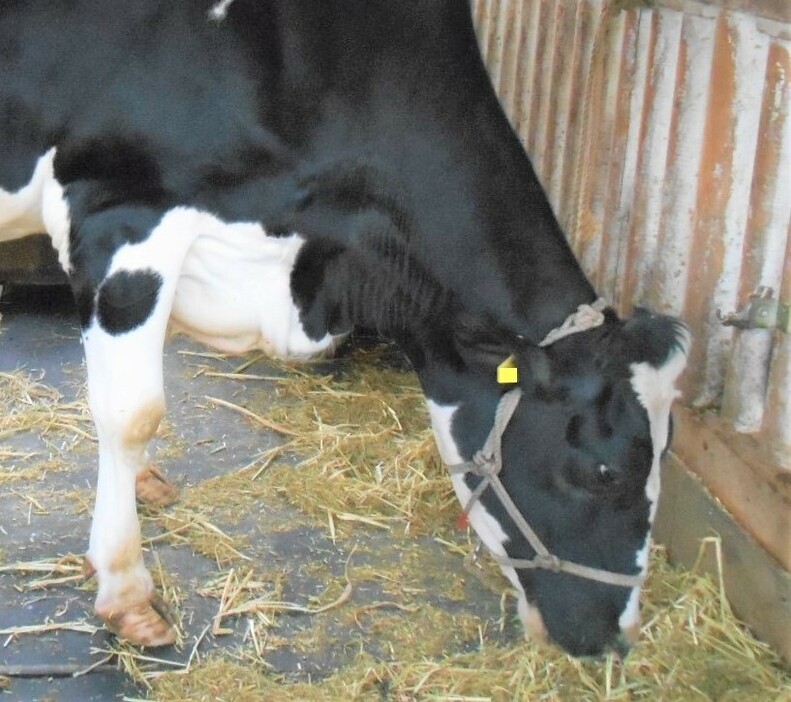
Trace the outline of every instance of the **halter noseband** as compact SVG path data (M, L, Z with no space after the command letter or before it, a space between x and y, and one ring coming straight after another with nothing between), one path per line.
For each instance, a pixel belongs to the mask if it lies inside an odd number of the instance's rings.
M516 559L491 553L492 558L500 565L520 569L541 569L565 573L608 584L625 587L636 587L642 585L644 575L629 575L583 565L559 558L549 551L518 509L499 478L502 467L502 437L522 395L521 389L516 388L505 393L501 398L496 409L494 425L482 449L473 456L472 460L449 466L451 475L461 475L471 473L483 478L471 494L464 508L464 514L468 515L485 490L491 486L509 516L537 555L530 559ZM572 314L561 326L551 331L538 346L547 346L566 336L602 325L604 318L602 312L606 304L601 298L590 305L580 305L576 313Z

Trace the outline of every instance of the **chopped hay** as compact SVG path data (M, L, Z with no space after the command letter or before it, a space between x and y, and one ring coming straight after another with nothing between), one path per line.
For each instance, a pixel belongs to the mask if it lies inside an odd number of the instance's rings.
M35 379L31 373L20 370L12 373L0 372L0 440L17 433L30 431L36 429L38 434L46 434L53 431L59 431L94 442L97 438L91 433L93 428L86 402L82 398L68 403L62 402L62 394L57 390L41 382L43 375Z
M353 600L333 612L317 614L303 634L283 640L275 635L280 597L272 582L245 569L227 573L209 589L220 601L220 622L247 617L252 634L242 649L211 654L189 670L161 674L148 680L151 698L159 701L312 700L592 700L737 701L791 700L791 675L773 651L753 638L735 618L723 596L721 580L670 566L662 549L657 547L643 599L644 627L641 641L626 660L577 661L558 651L527 643L505 644L497 632L488 631L472 615L453 615L427 601L426 594L439 591L452 601L464 596L463 588L450 587L451 573L441 580L420 559L416 543L403 535L430 534L460 561L456 579L463 573L462 558L472 549L451 530L457 508L446 473L436 455L421 392L412 375L377 366L379 351L358 353L354 369L336 381L297 370L276 381L279 400L270 410L246 407L244 414L258 425L286 427L284 444L233 476L224 476L206 488L205 497L231 494L236 480L245 501L267 498L267 486L304 511L334 539L350 538L353 528L386 528L393 543L392 567L364 566L351 569L350 582L377 581L388 600L355 606ZM308 683L272 673L265 653L282 646L316 652L345 648L348 662L327 678ZM503 593L503 581L491 564L471 568L492 589ZM359 631L356 640L338 639L339 624ZM269 407L270 397L262 396L261 408ZM204 497L197 491L190 497L200 502Z
M285 378L276 378L278 401L262 421L289 429L288 442L277 449L279 456L287 453L301 458L298 466L277 459L266 472L268 481L293 504L333 531L349 534L361 523L384 529L396 527L405 533L416 535L449 530L457 511L456 502L450 482L436 451L423 395L413 374L377 365L383 352L377 349L356 352L353 368L346 377L337 380L292 369ZM272 399L268 395L260 399L267 406Z
M240 560L250 560L250 558L241 552L247 542L246 537L237 535L231 536L209 520L208 516L200 511L182 507L175 507L165 511L159 511L153 516L141 518L144 523L150 520L164 529L164 533L148 538L145 543L150 544L160 541L165 541L174 545L186 544L195 552L215 560L220 566Z
M647 587L644 610L646 622L642 640L623 665L610 658L604 661L577 661L559 652L524 643L507 647L488 641L485 635L472 637L472 623L465 629L449 617L425 620L431 609L422 607L414 614L398 612L408 623L400 623L387 616L365 630L366 645L353 662L326 679L310 684L294 684L260 666L238 660L238 654L213 654L187 674L165 674L152 681L151 698L164 702L179 700L221 700L228 702L247 700L405 700L428 699L457 700L660 700L675 702L702 700L757 702L791 700L791 677L770 649L747 634L721 598L721 585L712 578L671 567L658 549ZM474 651L465 651L458 644L446 650L426 650L425 637L444 629L449 644L454 625L461 634L459 639L475 642ZM377 643L392 654L375 656L369 652Z
M7 572L15 572L23 575L40 574L37 578L17 586L22 590L42 590L52 587L58 587L67 583L80 582L84 580L83 571L83 559L73 554L67 554L55 560L49 560L22 562L0 566L0 574Z

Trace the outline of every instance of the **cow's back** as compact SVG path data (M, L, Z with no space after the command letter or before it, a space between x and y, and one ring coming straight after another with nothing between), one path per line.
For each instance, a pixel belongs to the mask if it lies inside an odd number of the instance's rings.
M210 19L210 2L137 2L118 4L87 0L62 5L34 1L6 6L0 21L0 40L9 47L0 89L0 108L7 126L0 135L0 186L7 196L30 182L38 159L54 146L53 175L69 197L71 233L60 232L56 246L70 235L76 251L84 234L77 225L94 213L119 204L154 209L161 214L180 205L211 213L225 222L258 222L269 234L300 234L316 245L315 260L331 245L349 250L341 269L355 280L370 278L379 293L399 292L387 309L373 309L328 290L319 291L319 316L329 308L349 322L401 328L416 304L407 290L440 290L459 301L457 307L480 313L531 338L543 336L559 313L593 294L569 250L526 157L502 113L478 55L467 4L458 0L392 3L234 0L223 20ZM304 308L316 300L312 295L299 295ZM399 277L406 270L420 278ZM108 261L95 265L101 274Z

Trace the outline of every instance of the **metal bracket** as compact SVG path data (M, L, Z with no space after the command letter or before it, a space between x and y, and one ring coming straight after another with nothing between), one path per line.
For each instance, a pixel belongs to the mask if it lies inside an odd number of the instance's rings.
M778 304L777 317L777 328L782 332L787 334L791 333L791 302L782 302Z
M775 291L770 287L761 286L750 295L748 303L739 311L723 315L718 309L717 316L721 323L726 326L731 326L741 329L777 329L788 334L791 323L791 312L789 303L781 303L773 297Z

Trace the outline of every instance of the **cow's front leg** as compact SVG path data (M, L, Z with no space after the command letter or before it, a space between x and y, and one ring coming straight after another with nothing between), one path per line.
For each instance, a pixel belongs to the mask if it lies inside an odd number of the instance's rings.
M152 481L147 446L157 429L165 409L162 374L160 319L154 314L136 329L119 335L108 334L97 321L83 334L88 368L90 404L99 439L99 468L96 501L87 557L89 567L98 577L98 592L94 608L109 629L121 637L138 645L157 646L172 643L176 637L176 630L164 604L155 591L151 576L144 564L135 496Z
M146 449L165 411L162 359L163 346L183 259L199 230L201 214L177 208L160 218L159 213L123 210L99 213L93 221L88 217L73 237L83 255L75 257L71 278L83 325L83 340L88 372L89 402L99 441L99 469L95 509L86 559L86 572L95 572L99 586L94 608L110 630L137 645L158 646L175 642L176 629L144 563L135 495L144 501L162 504L172 501L176 491L152 466ZM99 265L106 249L113 249L105 268ZM135 234L123 238L118 231Z

